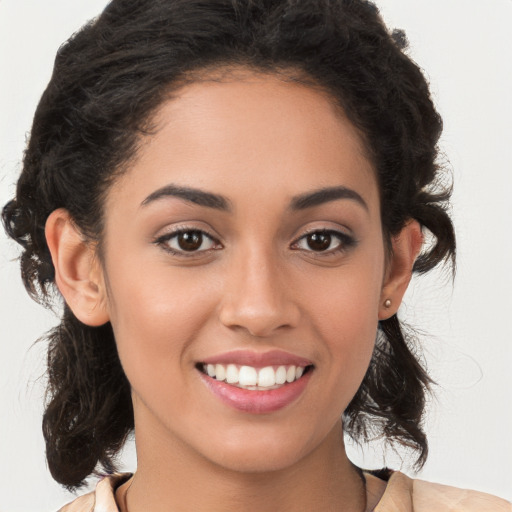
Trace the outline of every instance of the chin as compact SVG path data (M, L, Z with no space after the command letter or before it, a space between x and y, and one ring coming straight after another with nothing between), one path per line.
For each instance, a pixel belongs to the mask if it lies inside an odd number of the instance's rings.
M285 470L294 466L301 460L296 451L288 453L280 451L277 453L245 453L236 455L235 453L223 454L218 463L218 465L229 471L247 474L258 474L271 473Z
M296 429L293 433L288 431L278 433L262 432L260 434L239 432L237 436L233 436L223 442L215 439L203 453L211 461L227 470L240 473L257 474L280 471L292 468L311 455L322 443L328 433L317 436L311 436L311 433L299 433ZM213 451L213 447L222 447L222 449Z

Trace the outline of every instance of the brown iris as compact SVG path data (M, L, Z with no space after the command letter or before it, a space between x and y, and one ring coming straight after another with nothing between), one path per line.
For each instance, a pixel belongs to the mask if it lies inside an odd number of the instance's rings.
M178 244L181 250L186 251L194 251L198 250L201 246L203 242L203 234L199 231L186 231L178 234L177 239Z
M314 251L318 251L318 252L327 250L331 244L332 238L331 234L327 233L313 233L307 236L307 243L310 249Z

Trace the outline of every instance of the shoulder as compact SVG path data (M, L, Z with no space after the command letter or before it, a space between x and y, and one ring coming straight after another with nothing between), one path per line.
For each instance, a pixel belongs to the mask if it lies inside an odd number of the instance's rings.
M61 508L58 512L91 512L94 510L95 500L94 492L91 492L76 499L70 503Z
M512 512L512 504L500 498L485 493L452 487L410 478L400 472L395 472L390 478L385 492L373 512L430 512L434 510L438 512Z
M489 511L490 512L512 512L512 504L502 499L486 493L452 487L428 482L420 480L412 480L413 484L413 498L415 509L418 508L418 511L426 510L430 507L435 506L435 510L479 512Z
M61 508L58 512L118 512L118 508L115 501L115 490L132 476L130 473L123 473L109 476L104 478L98 482L94 491L84 495L78 498Z

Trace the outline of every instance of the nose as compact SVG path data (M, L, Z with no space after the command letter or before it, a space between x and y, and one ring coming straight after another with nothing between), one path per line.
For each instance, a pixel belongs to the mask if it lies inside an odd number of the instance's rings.
M299 307L294 299L291 287L286 276L287 272L279 266L272 255L258 250L253 250L239 256L236 261L232 261L229 266L228 276L225 281L224 292L220 307L219 317L222 324L229 328L243 330L255 337L268 337L273 335L276 331L295 327L298 323L300 315Z

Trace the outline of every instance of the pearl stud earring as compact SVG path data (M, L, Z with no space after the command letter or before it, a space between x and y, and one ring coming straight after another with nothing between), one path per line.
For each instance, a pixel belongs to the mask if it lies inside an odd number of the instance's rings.
M386 299L386 301L384 303L385 308L389 308L390 307L392 303L390 299Z

